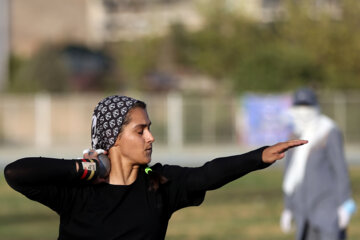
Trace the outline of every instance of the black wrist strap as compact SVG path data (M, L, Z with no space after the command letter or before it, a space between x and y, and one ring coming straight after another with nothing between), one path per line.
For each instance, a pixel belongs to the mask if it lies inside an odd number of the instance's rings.
M96 178L98 174L98 163L96 160L92 159L80 159L82 160L77 160L78 162L79 168L78 175L81 181L82 180L91 181L91 180L96 179Z

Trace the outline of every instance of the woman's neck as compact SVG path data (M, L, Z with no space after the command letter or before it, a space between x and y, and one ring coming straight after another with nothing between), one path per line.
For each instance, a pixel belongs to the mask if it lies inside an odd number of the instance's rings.
M109 184L116 185L129 185L133 183L136 179L138 174L139 166L140 165L134 165L127 163L127 161L120 159L116 155L112 156L110 154L111 164L111 168L110 173L108 179Z

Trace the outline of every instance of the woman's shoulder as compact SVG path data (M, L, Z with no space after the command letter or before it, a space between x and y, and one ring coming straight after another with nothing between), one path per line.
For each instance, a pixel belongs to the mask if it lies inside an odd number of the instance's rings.
M166 177L172 179L178 177L182 175L186 172L187 167L183 167L178 165L173 165L158 163L157 163L152 166L151 167L152 170L157 172Z
M150 167L153 170L159 171L164 170L178 170L187 169L187 167L185 167L178 165L164 164L160 163L156 163Z

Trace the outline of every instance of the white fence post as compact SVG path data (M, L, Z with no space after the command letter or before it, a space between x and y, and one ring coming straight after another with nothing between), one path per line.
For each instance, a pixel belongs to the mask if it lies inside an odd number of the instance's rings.
M172 149L178 148L182 148L183 144L183 132L184 134L183 127L183 102L182 97L180 94L176 93L169 93L167 99L167 124L168 130L167 128L168 140L168 146Z
M8 83L9 67L10 45L10 19L10 1L8 0L0 0L0 55L0 91L3 91Z
M211 98L203 98L201 102L202 120L201 118L202 124L201 122L202 130L202 143L209 144L214 144L216 141L216 128L215 130L216 124L216 102Z
M35 97L34 101L35 105L35 141L36 147L42 148L45 147L49 147L51 144L51 98L49 94L36 94Z

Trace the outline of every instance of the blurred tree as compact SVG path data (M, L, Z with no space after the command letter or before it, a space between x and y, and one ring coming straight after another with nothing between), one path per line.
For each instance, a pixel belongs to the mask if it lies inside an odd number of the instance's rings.
M22 67L25 63L26 65L26 59L23 58L17 55L12 54L10 55L9 64L9 83L12 87L14 80L15 76Z
M61 52L66 65L69 72L69 76L70 90L77 91L98 91L106 89L110 83L104 80L104 76L108 73L112 63L111 59L102 51L89 49L89 48L79 45L67 45Z
M68 85L67 81L68 77L68 72L64 63L61 58L59 54L58 49L51 46L45 46L32 58L26 61L19 69L15 74L11 83L9 87L10 91L23 92L49 91L52 92L62 92L68 89Z
M174 25L172 29L175 41L175 50L178 64L208 74L221 81L228 79L233 83L229 87L237 91L250 90L286 90L305 84L325 88L339 88L343 89L360 88L360 82L356 79L360 77L359 65L360 33L356 30L360 25L360 3L353 0L343 0L341 5L334 5L330 7L318 6L313 0L295 1L284 0L282 14L277 16L270 22L263 22L245 17L240 13L227 10L224 1L216 1L203 11L207 20L204 28L197 32L188 32L182 25Z
M105 54L100 51L92 50L83 46L73 45L62 46L46 45L38 51L35 55L28 59L24 60L19 58L13 57L11 63L11 81L9 85L9 90L15 92L37 92L41 91L46 92L88 91L95 91L104 90L112 86L112 81L104 81L111 65L111 61Z
M134 90L155 90L153 84L154 75L156 75L162 69L161 64L172 64L164 62L164 60L172 61L171 57L163 56L166 55L171 55L171 53L163 50L169 46L165 43L168 41L168 37L155 37L153 38L146 38L130 41L123 41L112 44L109 46L109 51L116 62L115 63L120 75L124 82L123 87Z
M322 87L343 89L360 88L360 83L357 79L360 77L359 73L360 41L360 33L356 30L360 25L360 3L355 0L345 0L340 3L337 8L330 11L319 8L309 11L309 1L305 1L299 12L299 4L294 5L288 4L288 17L282 27L281 31L284 40L302 48L313 55L313 58L317 66L321 66L323 75L323 80Z
M290 89L297 87L299 85L314 85L323 81L321 68L317 67L311 55L302 49L291 46L282 45L276 46L272 45L270 46L265 46L262 48L254 49L251 55L243 60L234 71L232 76L235 86L238 91L251 90L268 90L272 91Z

